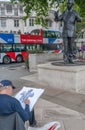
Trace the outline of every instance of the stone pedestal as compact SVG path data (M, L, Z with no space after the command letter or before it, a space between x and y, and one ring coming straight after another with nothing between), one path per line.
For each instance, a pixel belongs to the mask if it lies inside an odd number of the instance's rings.
M37 71L37 65L40 64L47 63L45 62L51 61L63 59L63 53L58 54L48 53L40 53L38 54L29 54L29 68L30 72L35 71Z
M85 93L85 65L72 65L74 66L70 65L71 66L67 65L55 65L57 66L50 64L52 63L48 63L44 64L38 65L38 76L39 80L45 83L51 87L57 88L69 91L82 92L84 91Z

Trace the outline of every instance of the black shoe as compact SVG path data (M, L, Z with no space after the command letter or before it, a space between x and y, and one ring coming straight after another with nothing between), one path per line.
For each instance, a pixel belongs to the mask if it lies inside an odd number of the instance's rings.
M71 59L69 59L69 63L74 64L74 61Z

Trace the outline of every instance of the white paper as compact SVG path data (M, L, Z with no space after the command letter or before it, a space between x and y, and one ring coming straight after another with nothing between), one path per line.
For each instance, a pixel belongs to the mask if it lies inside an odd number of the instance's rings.
M25 99L29 99L30 101L29 108L30 106L30 112L32 110L35 104L44 91L44 89L38 88L24 87L15 95L15 97L18 101L19 100L23 108L24 109L25 109L25 105L24 101Z

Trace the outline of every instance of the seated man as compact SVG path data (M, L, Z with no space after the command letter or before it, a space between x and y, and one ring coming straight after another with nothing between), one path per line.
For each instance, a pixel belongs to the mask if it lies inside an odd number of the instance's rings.
M19 101L13 97L12 96L13 89L15 89L15 87L10 80L3 80L1 81L0 82L0 116L8 115L16 112L18 113L24 122L28 120L29 120L29 125L33 127L35 125L36 125L35 117L34 112L34 111L33 109L30 113L29 107L29 103L31 102L27 99L24 101L25 105L25 110L23 109Z

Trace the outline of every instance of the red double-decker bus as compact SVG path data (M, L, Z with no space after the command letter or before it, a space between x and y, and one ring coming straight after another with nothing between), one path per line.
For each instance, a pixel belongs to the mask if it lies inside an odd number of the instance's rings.
M52 51L56 53L58 53L62 51L62 38L61 33L60 31L46 30L38 29L33 30L30 34L22 34L18 35L14 34L0 34L0 63L5 63L18 62L22 62L25 58L26 60L27 54L27 52L28 54L30 50L41 49L44 51L44 50L48 50Z

